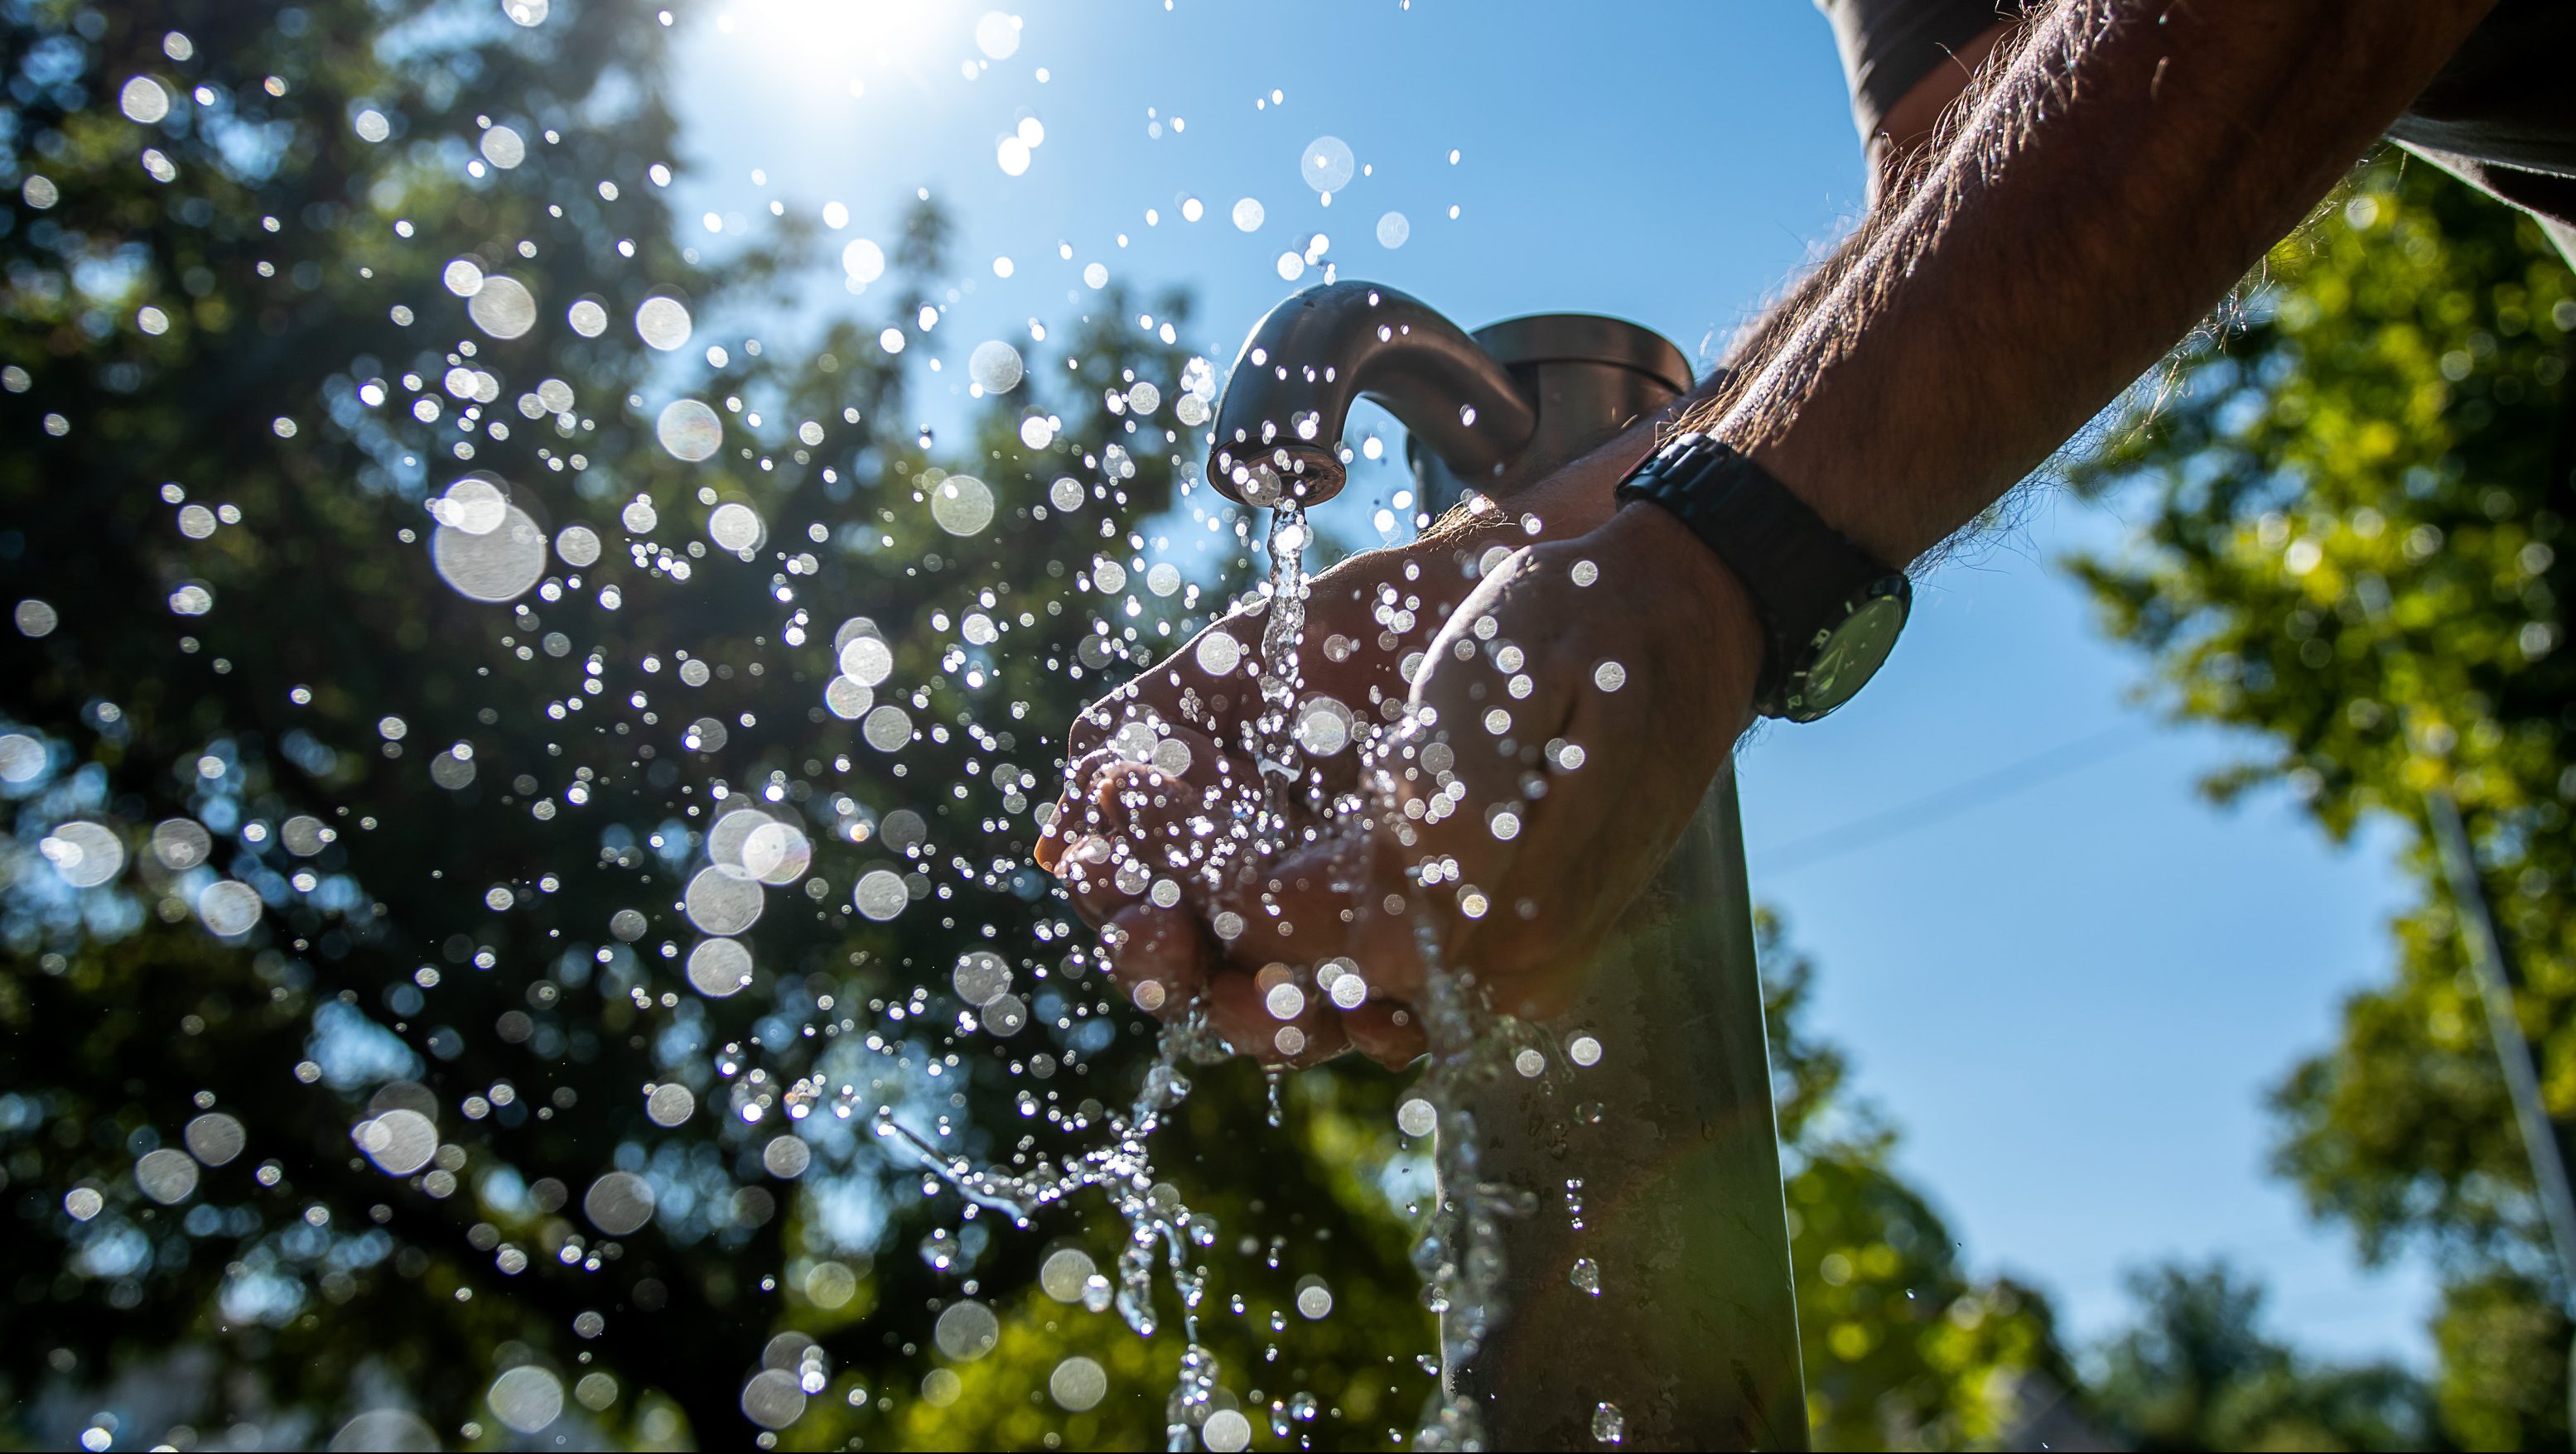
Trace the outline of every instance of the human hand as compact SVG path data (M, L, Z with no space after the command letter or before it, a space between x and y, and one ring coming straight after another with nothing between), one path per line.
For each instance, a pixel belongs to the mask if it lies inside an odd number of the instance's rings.
M1576 998L1593 948L1664 863L1747 722L1763 645L1747 598L1733 576L1671 515L1649 506L1627 509L1585 536L1528 547L1486 575L1439 632L1410 694L1406 724L1374 746L1361 796L1364 831L1324 836L1273 858L1261 873L1265 913L1222 946L1212 983L1258 977L1274 965L1357 964L1371 995L1417 1005L1426 988L1417 927L1426 915L1445 966L1474 974L1495 1009L1535 1019L1561 1012Z
M1572 997L1588 946L1658 869L1744 723L1761 647L1740 587L1678 522L1652 507L1624 512L1582 537L1521 551L1475 580L1472 565L1525 536L1514 518L1355 558L1311 583L1295 715L1317 725L1287 793L1262 781L1261 605L1236 613L1088 711L1072 733L1069 786L1039 852L1108 941L1112 971L1144 1009L1167 1015L1201 1002L1228 1043L1275 1064L1309 1064L1351 1046L1393 1065L1421 1051L1416 913L1428 915L1450 965L1473 968L1501 1009L1544 1014ZM1608 451L1563 473L1600 497L1625 462ZM1510 718L1498 734L1484 725L1497 708Z
M1329 833L1349 830L1368 745L1401 718L1408 694L1404 673L1473 586L1472 567L1493 531L1472 530L1352 558L1307 583L1303 647L1294 663L1265 661L1262 640L1272 605L1257 599L1217 622L1167 659L1088 708L1068 734L1068 786L1038 846L1038 860L1065 884L1079 913L1104 931L1112 970L1140 1007L1167 1016L1202 1000L1226 1040L1279 1063L1310 1064L1353 1046L1394 1064L1412 1058L1420 1041L1401 1005L1382 998L1345 1008L1313 993L1285 1022L1269 1013L1278 975L1218 975L1225 939L1265 913L1260 867ZM1284 709L1262 691L1284 666L1297 682L1293 706Z

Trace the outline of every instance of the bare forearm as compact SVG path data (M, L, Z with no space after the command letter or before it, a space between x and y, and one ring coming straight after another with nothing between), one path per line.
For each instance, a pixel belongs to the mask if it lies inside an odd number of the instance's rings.
M1823 288L1733 395L1702 406L1688 422L1744 447L1848 532L1890 560L1909 560L1955 531L2045 458L2204 315L2257 258L2311 208L2426 83L2487 8L2485 3L2424 4L2419 0L2196 0L2065 0L2037 29L1912 195L1862 229Z

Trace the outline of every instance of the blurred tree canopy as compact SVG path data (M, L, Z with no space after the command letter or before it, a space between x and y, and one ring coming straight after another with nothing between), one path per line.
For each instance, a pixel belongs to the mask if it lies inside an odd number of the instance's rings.
M2532 222L2430 168L2390 154L2363 170L2320 220L2276 248L2240 316L2181 355L2162 391L2141 396L2107 448L2073 468L2078 486L2142 497L2152 512L2128 554L2078 562L2113 634L2152 656L2163 701L2178 716L2245 727L2258 755L2208 786L2221 801L2264 783L2284 784L2336 838L2375 816L2417 829L2407 860L2423 901L2394 924L2394 975L2346 1004L2339 1043L2295 1068L2274 1095L2283 1130L2275 1161L2316 1214L2348 1226L2367 1258L2421 1248L2442 1268L2437 1396L2445 1434L2466 1447L2565 1447L2570 1324L2450 898L2422 833L2422 790L2447 784L2471 827L2487 893L2528 986L2519 1006L2556 1119L2576 1122L2576 847L2566 805L2576 797L2576 651L2568 650L2568 604L2576 595L2576 391L2568 383L2576 303L2567 265Z
M2259 1327L2262 1288L2222 1263L2200 1268L2166 1265L2133 1273L2129 1285L2141 1309L2138 1325L2115 1336L2102 1351L2102 1369L2090 1388L2094 1407L2129 1447L2144 1450L2415 1450L2444 1447L2429 1389L2408 1371L2386 1364L2345 1367L2316 1364L2270 1338Z
M967 434L938 446L908 400L950 290L937 212L917 209L853 313L762 347L817 239L801 222L705 256L674 241L664 29L650 9L545 2L84 5L0 3L8 205L0 210L0 491L8 600L0 781L8 805L0 1165L16 1230L0 1260L9 1311L0 1375L14 1438L63 1444L108 1412L119 1441L492 1445L568 1433L618 1445L955 1441L975 1418L949 1365L986 1351L957 1306L1034 1287L1040 1256L1072 1248L1108 1268L1127 1232L1095 1201L1001 1236L869 1126L879 1106L965 1153L1013 1163L1099 1137L1151 1049L1109 998L1027 845L1058 768L1050 732L1223 599L1145 577L1143 522L1172 507L1212 377L1180 341L1187 301L1107 292L970 408ZM1294 1138L1231 1134L1263 1110L1257 1073L1202 1075L1173 1174L1258 1256L1227 1256L1210 1333L1230 1390L1320 1391L1311 1427L1337 1442L1377 1442L1425 1393L1400 1213L1352 1171L1394 1144L1386 1077L1343 1075ZM1118 1378L1045 1406L1045 1440L1159 1441L1177 1338L1142 1345L1081 1304L1053 1311L1097 1326ZM1342 1307L1307 1340L1269 1325L1322 1272ZM1013 993L963 1000L950 981L963 956L1002 954ZM1006 1390L1025 1423L1046 1377Z

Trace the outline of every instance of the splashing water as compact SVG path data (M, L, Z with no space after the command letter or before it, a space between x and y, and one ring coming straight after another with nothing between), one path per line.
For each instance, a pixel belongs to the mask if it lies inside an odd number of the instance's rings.
M1026 1174L1001 1173L948 1153L893 1119L891 1108L880 1108L877 1134L903 1139L923 1155L939 1176L970 1198L1007 1213L1024 1229L1036 1211L1089 1187L1109 1188L1114 1207L1129 1226L1130 1240L1120 1254L1115 1306L1136 1335L1150 1339L1160 1327L1152 1297L1156 1248L1159 1243L1182 1311L1185 1348L1167 1408L1167 1448L1187 1451L1211 1404L1221 1371L1217 1357L1200 1343L1197 1311L1205 1292L1205 1271L1191 1262L1192 1251L1214 1245L1217 1229L1213 1219L1191 1213L1173 1184L1156 1179L1147 1142L1166 1114L1188 1096L1191 1087L1184 1066L1217 1062L1229 1053L1209 1026L1204 1008L1196 1003L1159 1033L1157 1058L1148 1071L1127 1117L1111 1120L1112 1139L1058 1172L1043 1162Z

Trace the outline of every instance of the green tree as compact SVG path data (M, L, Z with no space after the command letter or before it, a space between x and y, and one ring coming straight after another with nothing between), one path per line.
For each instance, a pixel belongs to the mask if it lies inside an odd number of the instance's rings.
M2168 1265L2133 1274L2129 1288L2140 1306L2139 1324L2112 1339L2102 1351L2102 1371L2087 1389L2096 1412L2140 1450L2416 1450L2442 1447L2429 1389L2404 1369L2384 1364L2348 1367L2315 1364L2267 1336L2259 1326L2262 1288L2221 1263L2198 1269Z
M869 1128L879 1106L966 1154L1012 1163L1095 1140L1150 1051L1026 852L1056 771L1055 725L1222 600L1142 589L1143 528L1179 498L1183 418L1213 384L1177 339L1186 302L1106 293L940 447L906 401L948 287L936 213L917 211L856 319L799 330L778 303L809 257L798 227L703 257L673 240L662 27L651 10L548 3L87 6L13 0L0 7L8 189L0 220L0 517L9 602L0 773L9 809L0 1156L12 1212L0 1385L16 1437L59 1444L102 1408L147 1441L178 1425L288 1444L351 1436L509 1442L512 1422L619 1444L734 1443L770 1422L789 1446L887 1440L944 1390L936 1318L959 1301L1028 1287L1049 1248L1085 1245L1107 1266L1125 1231L1091 1201L1002 1235ZM1208 1074L1166 1146L1197 1145L1181 1181L1250 1190L1219 1208L1230 1234L1301 1239L1218 1286L1251 1302L1212 1336L1242 1390L1301 1274L1329 1266L1345 1310L1276 1377L1277 1390L1381 1388L1336 1441L1374 1442L1420 1398L1388 1365L1429 1337L1370 1298L1411 1298L1395 1211L1344 1196L1349 1166L1238 1133L1263 1114L1257 1073ZM1103 1429L1157 1431L1178 1349L1169 1331L1124 1359ZM688 891L721 863L751 873L735 816L746 802L768 823L772 888ZM951 970L989 949L1014 972L1012 1003L960 1001ZM1352 1075L1334 1093L1385 1126L1385 1078ZM852 887L873 873L900 891L858 913Z
M2151 655L2167 711L2246 729L2254 756L2208 786L2221 802L2263 784L2284 784L2337 839L2371 816L2416 829L2406 860L2423 900L2394 924L2395 974L2347 1003L2337 1044L2294 1068L2273 1097L2284 1129L2274 1163L2320 1215L2347 1226L2369 1259L2420 1248L2444 1271L2439 1402L2450 1437L2480 1447L2559 1447L2567 1440L2565 1299L2460 942L2455 910L2422 835L2422 790L2447 785L2470 823L2488 896L2529 986L2519 1006L2556 1118L2576 1115L2576 947L2567 810L2576 785L2576 652L2566 649L2576 562L2563 533L2576 512L2576 394L2567 383L2576 299L2565 263L2529 220L2393 154L2366 168L2316 223L2276 248L2237 320L2186 350L2100 452L2074 466L2077 485L2145 500L2149 515L2127 553L2078 562L2114 636Z

